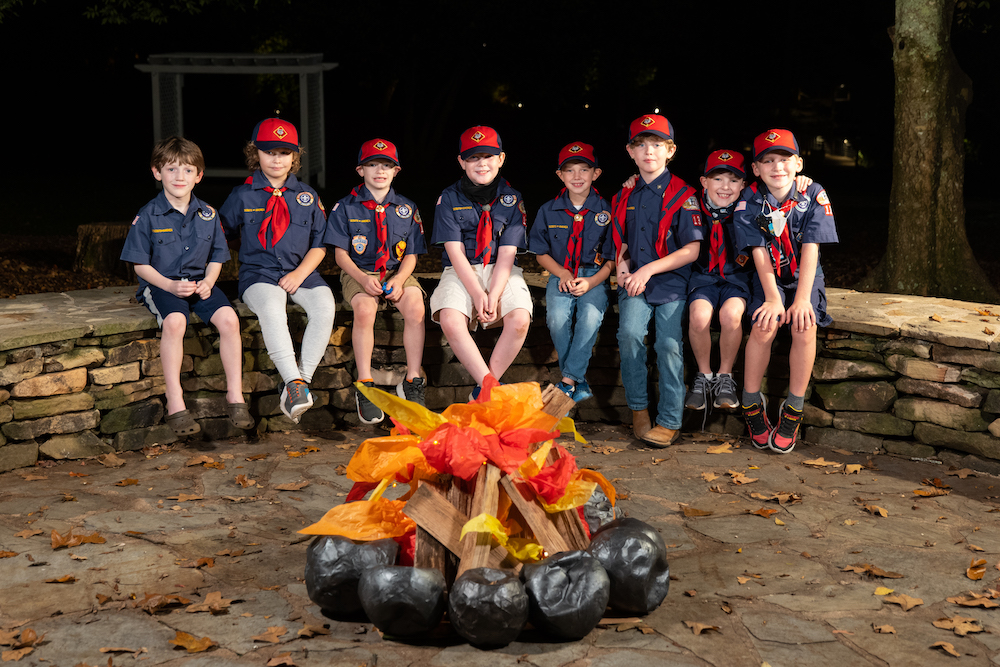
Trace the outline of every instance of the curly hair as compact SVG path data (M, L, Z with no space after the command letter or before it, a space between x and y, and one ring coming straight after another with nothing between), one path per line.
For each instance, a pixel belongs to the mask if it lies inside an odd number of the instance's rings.
M257 171L260 167L258 149L252 141L248 141L244 147L244 152L246 164L250 172ZM297 175L301 168L301 156L305 151L300 145L299 151L293 153L292 162L290 173Z

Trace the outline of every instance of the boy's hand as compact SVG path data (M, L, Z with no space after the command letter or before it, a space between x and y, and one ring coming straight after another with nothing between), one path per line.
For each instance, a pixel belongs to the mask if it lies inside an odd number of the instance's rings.
M485 290L480 289L475 293L470 295L472 298L474 310L479 321L485 323L491 322L496 317L490 310L490 298Z
M569 293L576 297L582 296L592 289L594 285L590 278L582 277L578 277L571 280L569 284Z
M482 317L480 318L482 322L487 323L492 322L497 320L497 316L499 309L499 302L502 295L502 290L497 290L499 291L489 293L488 298L485 315L485 319Z
M400 280L397 274L385 282L385 291L382 295L390 302L397 302L403 296L404 286L404 280Z
M294 294L301 284L306 276L304 275L300 275L297 270L293 270L280 278L278 282L278 286L285 290L289 294Z
M379 297L383 296L383 288L378 276L370 275L365 274L365 279L360 284L367 294L375 297Z
M814 310L810 301L801 302L796 298L785 313L784 321L789 323L792 328L799 333L807 332L816 323Z
M766 301L753 313L752 321L757 326L765 333L769 333L774 328L780 325L784 320L785 309L780 302L772 302Z
M795 185L797 192L804 193L813 182L813 180L807 176L801 175L795 177Z
M571 285L575 280L570 272L566 271L564 275L558 275L559 279L558 287L560 292L571 292Z
M616 265L616 281L618 287L624 287L624 283L628 276L630 275L627 264L625 262L621 262Z
M637 181L639 175L633 174L622 184L622 188L633 188Z
M647 270L648 264L626 277L623 284L629 296L636 296L644 292L650 275Z
M196 291L197 283L195 282L184 280L173 280L170 284L170 288L168 291L178 297L185 298L192 295Z
M194 293L198 295L203 300L207 299L211 294L215 282L204 279L197 282Z

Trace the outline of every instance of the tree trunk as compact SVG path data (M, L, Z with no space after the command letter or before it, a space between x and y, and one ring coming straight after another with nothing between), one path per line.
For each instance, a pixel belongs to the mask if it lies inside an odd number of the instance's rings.
M975 260L966 235L963 195L965 114L972 97L972 82L958 65L949 43L955 0L896 0L896 24L892 35L895 78L895 119L893 167L887 251L879 264L859 285L860 289L994 302L1000 298Z
M85 269L99 271L128 280L137 280L130 265L119 259L130 225L126 223L92 223L78 226L78 244L73 270L78 271Z

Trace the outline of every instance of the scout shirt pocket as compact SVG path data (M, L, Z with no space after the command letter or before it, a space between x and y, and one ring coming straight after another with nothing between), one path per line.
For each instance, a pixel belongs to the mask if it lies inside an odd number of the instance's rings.
M392 231L391 225L388 241L391 249L391 257L400 262L405 256L409 241L408 237L410 229L408 226L402 230L395 232Z
M478 227L479 217L470 205L470 207L462 207L457 210L453 209L454 215L461 233L461 238L466 250L466 256L471 258L474 257L476 249L476 239Z
M155 248L163 248L168 249L179 240L179 235L172 225L165 225L151 228L151 233L152 243Z
M360 258L370 255L370 260L374 262L374 256L377 251L378 242L376 230L372 218L373 214L365 210L363 214L368 217L348 218L348 230L351 253Z

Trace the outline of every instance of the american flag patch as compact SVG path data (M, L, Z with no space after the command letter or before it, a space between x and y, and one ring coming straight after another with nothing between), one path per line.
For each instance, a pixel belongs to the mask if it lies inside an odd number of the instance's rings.
M340 202L338 201L334 206L331 212L336 212L339 207Z
M747 201L743 200L739 202L738 201L737 207L736 205L735 211L742 211L746 210L746 202Z
M438 199L437 200L436 205L440 205L442 201L442 195L439 195Z

